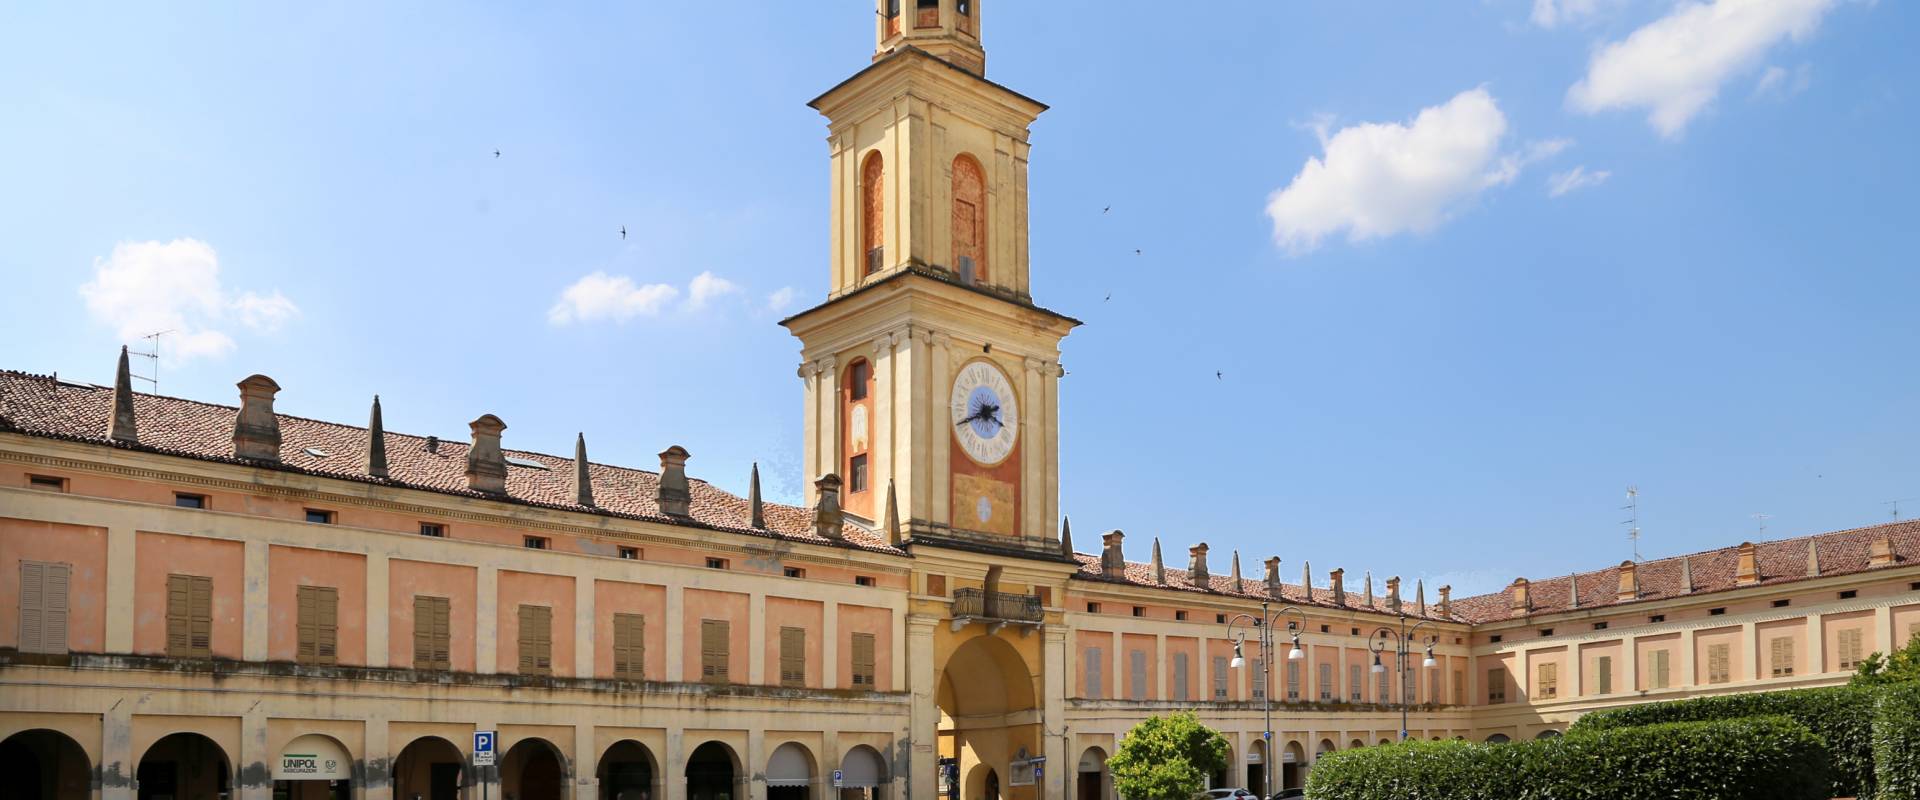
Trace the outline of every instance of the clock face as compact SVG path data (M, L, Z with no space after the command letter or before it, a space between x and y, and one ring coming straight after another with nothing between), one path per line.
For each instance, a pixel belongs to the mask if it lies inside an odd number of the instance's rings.
M983 465L994 465L1005 459L1014 447L1018 432L1017 401L1013 389L1005 374L988 361L976 360L965 365L955 377L950 400L951 419L956 436L964 451L971 459Z

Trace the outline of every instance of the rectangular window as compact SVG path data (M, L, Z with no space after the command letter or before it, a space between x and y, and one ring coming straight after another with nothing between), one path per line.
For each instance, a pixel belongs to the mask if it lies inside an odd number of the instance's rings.
M209 507L207 496L198 494L175 493L175 507L194 509L205 509Z
M1598 693L1602 695L1611 694L1613 690L1612 656L1600 656L1596 658L1597 686Z
M727 559L721 558L710 557L705 560L706 567L710 569L716 569L723 570L728 569L729 564Z
M1789 637L1776 637L1770 640L1771 658L1771 677L1791 677L1794 673L1794 663L1793 640Z
M858 687L862 686L870 688L876 686L875 653L875 636L871 633L852 633L851 640L852 685Z
M1497 668L1492 668L1487 671L1487 692L1488 704L1504 704L1506 700L1506 688L1504 670Z
M940 597L947 597L947 578L943 575L928 575L926 579L926 590L929 595ZM1098 604L1089 604L1092 612L1098 612Z
M701 620L701 678L704 682L722 684L729 683L730 622L723 620Z
M1462 706L1466 704L1466 684L1464 670L1455 670L1453 674L1453 705Z
M1375 703L1388 704L1393 701L1389 672L1383 670L1377 674L1376 696Z
M523 536L523 547L528 549L545 550L550 549L550 541L547 537L529 536Z
M65 478L42 475L29 475L29 488L58 492L65 492L67 488L67 482Z
M174 574L168 577L168 656L180 658L209 658L211 631L211 577Z
M1129 700L1142 700L1146 699L1147 678L1146 673L1146 653L1141 650L1131 650L1129 654Z
M635 547L622 546L618 548L618 557L625 560L638 560L640 557L640 549Z
M1172 696L1174 700L1181 701L1188 700L1189 657L1187 653L1175 653L1173 664L1173 687Z
M860 454L853 456L850 460L849 469L848 492L853 493L860 493L868 490L868 454Z
M1349 665L1349 679L1348 683L1349 693L1349 701L1354 702L1362 702L1364 689L1364 671L1361 665Z
M783 626L780 630L780 650L779 654L780 674L780 685L786 687L804 687L806 679L806 657L805 650L806 632L804 628Z
M305 510L305 521L310 523L321 524L333 524L335 520L335 512L327 510L309 508Z
M1553 699L1557 697L1558 683L1558 663L1543 663L1536 666L1536 681L1534 689L1534 699Z
M1083 653L1083 663L1085 688L1082 696L1091 699L1100 699L1102 695L1101 688L1104 655L1101 648L1094 647L1086 649Z
M1724 607L1709 608L1709 616L1718 616L1725 615L1727 609Z
M1605 621L1592 623L1592 630L1606 630L1609 626L1609 622Z
M1650 615L1648 619L1648 623L1661 623L1665 621L1666 617L1662 614L1658 615Z
M1252 683L1252 699L1259 700L1265 700L1269 694L1267 685L1270 679L1266 671L1266 666L1263 659L1255 659L1250 662L1251 668L1250 676Z
M797 567L785 567L783 570L783 576L789 578L800 579L805 577L805 569Z
M422 522L419 526L419 535L440 538L445 538L445 527L440 524Z
M336 587L298 586L297 591L297 619L298 641L295 660L299 663L329 665L337 662L337 612L338 596Z
M1649 676L1649 688L1654 689L1665 689L1670 687L1670 664L1669 651L1665 649L1661 649L1648 652Z
M1144 617L1144 607L1140 606L1132 606L1132 616L1137 617Z
M1286 699L1290 702L1297 701L1301 698L1301 672L1299 663L1289 660L1286 673L1287 689Z
M1772 608L1780 608L1787 607L1791 604L1791 599L1780 599L1772 601Z
M876 579L871 576L855 576L855 582L857 586L872 587L876 586Z
M450 600L444 597L416 595L413 604L414 668L425 670L450 670Z
M1212 659L1212 669L1213 699L1217 701L1229 700L1229 658L1224 656L1217 656Z
M1857 590L1845 590L1838 593L1838 599L1853 599L1857 597Z
M1087 613L1097 614L1101 612L1101 604L1096 602L1090 602L1086 604L1086 609Z
M645 615L628 613L616 613L613 617L613 669L615 678L636 681L645 680Z
M1731 677L1730 656L1730 645L1726 643L1716 643L1708 645L1708 684L1722 684L1730 682Z
M1539 634L1542 637L1550 637L1554 635L1554 629L1550 628L1540 629Z
M539 675L550 675L552 666L551 619L551 607L522 604L518 608L519 627L518 634L518 657L520 674Z
M1838 632L1839 666L1843 669L1854 669L1862 659L1863 642L1862 631L1857 629L1846 629Z
M1504 638L1502 634L1492 634L1489 639L1490 643L1501 643Z
M20 651L34 653L68 653L68 591L71 569L69 564L22 560L20 564Z
M1176 610L1175 616L1176 621L1184 621L1188 620L1188 612L1185 610Z
M1321 701L1332 701L1334 697L1334 665L1327 663L1319 664L1318 675L1319 684L1318 691L1318 696Z

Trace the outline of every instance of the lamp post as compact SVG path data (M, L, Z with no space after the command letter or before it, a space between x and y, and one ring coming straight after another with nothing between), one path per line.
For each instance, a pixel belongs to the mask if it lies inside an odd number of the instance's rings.
M1276 621L1290 612L1299 618L1291 634L1291 644L1287 655L1288 661L1300 661L1306 657L1299 645L1300 634L1305 626L1306 618L1303 612L1291 605L1271 612L1269 602L1262 602L1260 614L1257 618L1245 613L1238 614L1228 621L1227 635L1233 642L1234 655L1230 663L1232 669L1244 668L1243 643L1246 635L1244 630L1235 636L1235 626L1250 625L1259 629L1260 674L1255 677L1263 702L1263 766L1261 798L1270 797L1273 765L1271 711L1271 686L1268 678L1273 652L1272 625Z
M1406 615L1402 611L1398 616L1398 630L1382 627L1375 631L1370 640L1369 649L1374 655L1371 673L1378 674L1386 672L1380 657L1392 639L1401 694L1400 700L1402 722L1399 737L1403 741L1408 739L1407 684L1407 662L1413 637L1429 623L1423 620L1408 629ZM1421 665L1427 669L1434 669L1438 664L1434 656L1434 648L1438 641L1438 635L1430 635L1420 641L1426 654Z

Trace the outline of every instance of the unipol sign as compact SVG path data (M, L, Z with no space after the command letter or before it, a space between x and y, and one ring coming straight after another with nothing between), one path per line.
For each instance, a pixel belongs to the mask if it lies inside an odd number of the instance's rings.
M335 741L328 737L310 734L298 737L288 743L280 755L273 776L274 780L308 780L329 781L349 779L351 767L344 751Z

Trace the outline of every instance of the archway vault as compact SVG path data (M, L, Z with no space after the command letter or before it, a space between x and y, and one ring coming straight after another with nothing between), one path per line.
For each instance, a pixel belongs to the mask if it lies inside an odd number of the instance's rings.
M961 781L961 800L1031 800L1039 796L1032 779L1032 759L1042 755L1043 744L1038 639L1021 639L973 629L942 636L935 701L939 714L939 756L950 760Z

